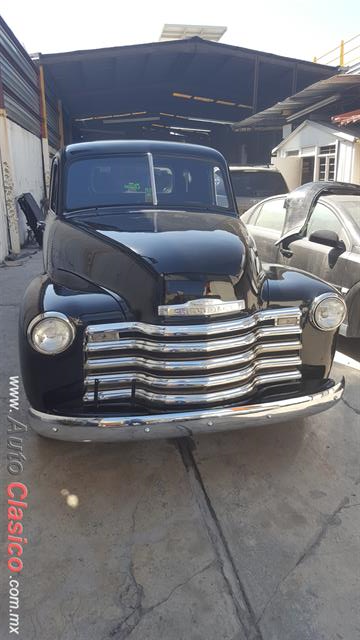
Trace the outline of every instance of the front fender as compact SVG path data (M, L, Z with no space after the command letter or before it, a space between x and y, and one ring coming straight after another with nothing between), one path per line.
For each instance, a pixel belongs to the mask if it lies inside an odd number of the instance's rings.
M263 290L263 295L268 307L284 307L299 306L303 313L302 340L302 370L304 379L325 379L329 377L336 347L336 339L338 331L322 331L313 326L309 317L309 310L314 299L324 293L338 293L335 288L318 278L302 271L277 265L269 265L266 274L266 285Z
M348 323L347 328L346 337L353 338L360 338L360 282L358 282L350 289L346 296L346 301L348 312Z
M19 345L21 372L26 394L31 405L38 410L48 410L57 407L80 404L84 389L83 352L84 329L88 323L109 321L120 322L126 319L121 302L107 292L88 284L72 280L83 290L74 289L55 283L46 274L35 278L28 287L25 293L20 310L19 323ZM70 318L76 328L74 343L64 352L56 355L39 354L30 344L27 337L27 329L32 319L41 314L50 311L61 312Z

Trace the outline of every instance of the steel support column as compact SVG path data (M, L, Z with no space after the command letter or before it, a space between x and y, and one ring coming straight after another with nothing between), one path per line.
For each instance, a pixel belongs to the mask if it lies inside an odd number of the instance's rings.
M43 167L44 179L45 195L48 199L49 194L50 174L50 168L49 147L48 136L47 117L46 98L45 85L43 65L40 65L39 70L39 81L40 97L41 119L41 129L42 151Z

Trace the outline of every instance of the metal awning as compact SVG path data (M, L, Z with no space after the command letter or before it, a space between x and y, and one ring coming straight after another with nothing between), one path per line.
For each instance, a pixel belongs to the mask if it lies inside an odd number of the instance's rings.
M275 128L294 121L335 102L344 97L358 96L360 100L360 75L351 75L339 74L319 81L286 99L281 101L266 109L243 119L232 126L234 130L240 131L251 129L271 127Z
M271 105L280 98L284 98L293 91L334 73L331 67L225 44L207 41L197 37L188 39L101 49L39 55L38 62L43 66L46 80L60 99L73 122L77 122L85 130L91 127L97 136L108 135L122 124L129 128L135 124L147 131L150 125L161 129L175 125L202 129L223 124L229 125Z

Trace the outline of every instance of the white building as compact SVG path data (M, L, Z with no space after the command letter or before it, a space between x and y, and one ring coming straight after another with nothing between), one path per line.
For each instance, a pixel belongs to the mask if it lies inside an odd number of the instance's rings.
M321 180L333 180L360 184L360 132L352 131L348 128L341 129L330 124L319 123L310 120L306 120L281 142L273 151L273 162L282 173L287 181L289 189L293 189L307 182Z

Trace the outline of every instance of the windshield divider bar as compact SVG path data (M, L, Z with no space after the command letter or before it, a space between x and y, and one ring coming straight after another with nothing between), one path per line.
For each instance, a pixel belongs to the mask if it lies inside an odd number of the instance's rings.
M150 173L150 177L152 193L153 205L157 206L158 203L156 189L155 176L153 158L152 153L149 152L147 153L148 157Z

